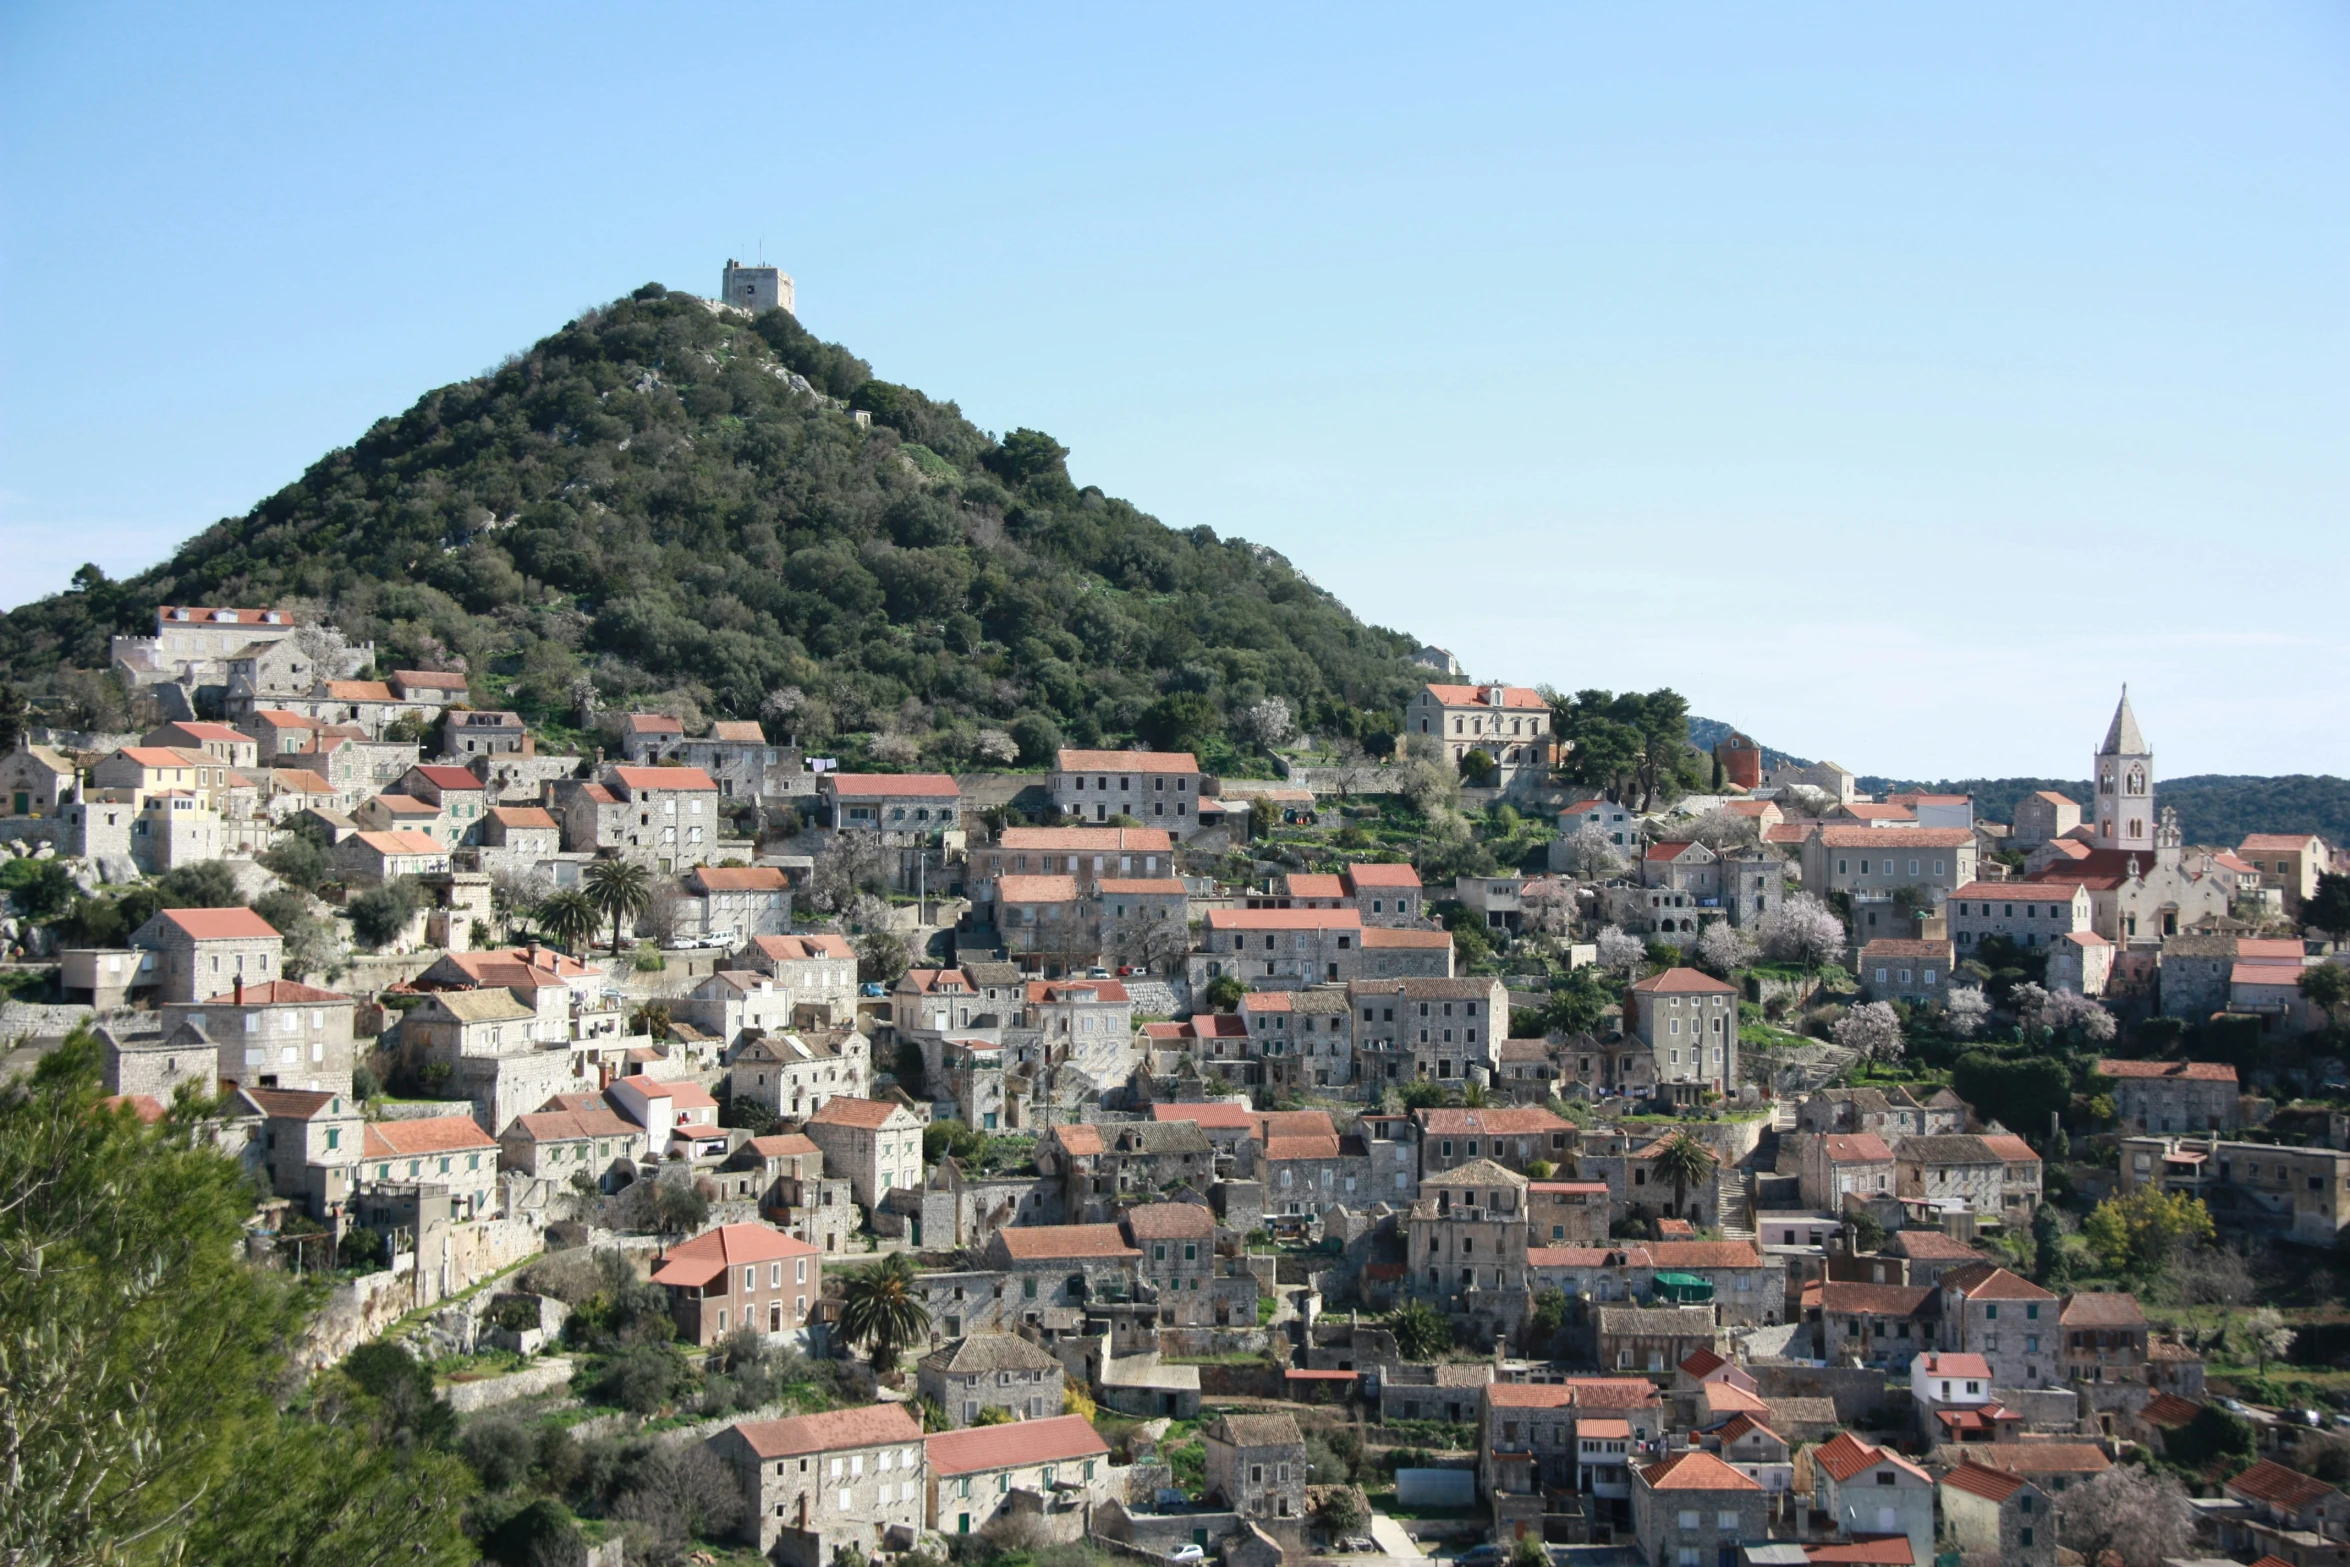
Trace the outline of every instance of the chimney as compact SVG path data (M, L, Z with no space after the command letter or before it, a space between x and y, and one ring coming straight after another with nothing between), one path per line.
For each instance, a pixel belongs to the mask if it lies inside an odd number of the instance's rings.
M532 968L538 967L540 955L540 946L538 941L534 936L527 949L527 959Z

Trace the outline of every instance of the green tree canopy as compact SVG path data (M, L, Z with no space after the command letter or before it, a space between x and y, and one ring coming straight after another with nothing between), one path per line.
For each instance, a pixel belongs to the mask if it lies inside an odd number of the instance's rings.
M430 1440L393 1440L389 1401L348 1376L324 1377L303 1416L279 1410L284 1348L297 1335L306 1303L290 1275L260 1271L239 1260L253 1189L184 1103L157 1126L101 1105L97 1045L79 1029L26 1079L0 1087L0 1345L0 1430L7 1431L9 1462L0 1465L0 1560L61 1563L242 1562L273 1564L472 1563L458 1520L472 1482L464 1467Z

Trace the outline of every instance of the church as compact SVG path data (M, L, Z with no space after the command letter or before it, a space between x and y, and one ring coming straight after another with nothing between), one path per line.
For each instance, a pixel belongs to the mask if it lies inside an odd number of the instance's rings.
M2154 798L2154 756L2136 720L2125 686L2108 730L2092 761L2094 803L2079 826L2033 851L2026 863L2026 881L2081 886L2091 895L2093 930L2119 948L2158 949L2165 936L2209 930L2230 916L2229 889L2217 878L2193 874L2185 868L2175 809L2156 810Z

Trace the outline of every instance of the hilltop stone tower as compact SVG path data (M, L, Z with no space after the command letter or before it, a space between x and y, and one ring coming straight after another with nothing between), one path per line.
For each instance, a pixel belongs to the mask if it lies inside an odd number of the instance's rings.
M793 278L778 268L766 266L743 266L730 258L726 263L722 275L721 301L757 314L776 307L795 314L795 290Z
M2153 798L2153 755L2135 719L2125 684L2117 709L2093 763L2094 808L2091 814L2094 848L2150 852L2156 847L2157 818Z

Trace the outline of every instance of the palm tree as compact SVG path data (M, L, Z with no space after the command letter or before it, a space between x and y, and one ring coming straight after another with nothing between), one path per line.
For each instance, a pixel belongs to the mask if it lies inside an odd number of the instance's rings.
M1700 1143L1685 1131L1677 1132L1665 1143L1656 1156L1655 1170L1658 1177L1670 1183L1675 1193L1674 1217L1681 1216L1688 1188L1712 1178L1715 1166L1714 1156Z
M551 893L536 906L532 917L541 930L558 944L575 952L592 939L601 919L597 906L585 892L572 887Z
M1461 1089L1461 1105L1466 1108L1483 1108L1489 1103L1489 1093L1483 1084L1471 1081Z
M844 1282L840 1329L845 1340L852 1345L870 1339L872 1364L877 1372L895 1370L901 1349L929 1332L930 1316L916 1292L918 1273L909 1255L895 1252L878 1263L852 1272Z
M636 919L650 908L652 897L650 874L642 864L620 859L603 859L589 864L584 879L585 894L598 911L613 921L612 953L616 958L620 951L624 921Z

